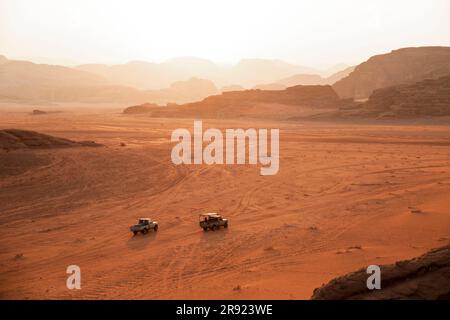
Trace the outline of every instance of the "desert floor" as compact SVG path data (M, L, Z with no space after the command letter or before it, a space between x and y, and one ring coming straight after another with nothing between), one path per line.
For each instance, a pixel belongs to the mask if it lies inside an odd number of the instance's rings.
M448 244L450 240L450 126L438 125L335 124L327 123L247 121L241 120L203 120L203 128L280 128L280 170L276 176L261 176L257 165L173 165L170 158L171 148L170 135L174 128L187 128L192 131L193 119L153 119L146 116L126 116L116 112L89 112L85 111L32 116L22 112L0 113L0 128L16 128L32 130L76 140L93 140L106 146L45 150L0 151L0 299L109 298L140 299L308 299L315 288L335 277L372 264L385 264L420 255L430 249ZM230 228L206 233L198 225L198 215L205 212L218 212L230 219ZM133 237L128 228L141 216L156 219L160 225L158 232ZM73 263L81 268L81 290L68 290L66 268Z

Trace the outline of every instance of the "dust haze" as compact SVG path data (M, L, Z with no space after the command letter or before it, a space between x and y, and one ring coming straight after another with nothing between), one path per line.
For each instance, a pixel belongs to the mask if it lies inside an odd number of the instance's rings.
M448 299L450 291L450 52L449 2L408 1L367 3L348 1L296 2L292 1L234 2L63 1L18 1L1 1L0 12L0 299ZM202 121L203 130L214 128L223 133L230 129L265 129L279 132L279 154L275 175L261 175L264 157L253 163L173 163L171 134L182 127L193 133L196 121ZM366 285L368 265L381 266L382 290L370 290ZM75 265L81 269L81 289L68 289L66 268ZM206 225L208 212L219 225ZM244 145L249 140L244 137L235 141ZM248 144L244 155L252 154Z

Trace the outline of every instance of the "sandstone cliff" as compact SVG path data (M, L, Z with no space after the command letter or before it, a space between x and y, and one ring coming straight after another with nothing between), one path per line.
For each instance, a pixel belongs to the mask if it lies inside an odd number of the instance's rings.
M341 98L350 98L361 99L368 98L374 90L385 87L401 84L412 83L428 79L435 79L443 76L450 75L450 47L420 47L418 48L405 48L393 51L387 54L378 55L372 57L367 61L357 66L355 70L346 77L335 83L333 87Z

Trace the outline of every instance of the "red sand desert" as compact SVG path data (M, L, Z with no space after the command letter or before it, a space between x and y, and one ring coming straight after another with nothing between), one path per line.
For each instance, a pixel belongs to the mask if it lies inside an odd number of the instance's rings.
M0 128L21 128L77 141L92 140L105 146L93 148L24 149L0 152L0 299L109 298L144 299L308 299L316 288L336 277L371 264L381 265L418 256L430 249L450 244L450 129L449 125L375 123L371 124L248 120L203 120L204 128L280 128L280 170L275 176L261 176L256 165L174 165L171 161L171 131L177 128L193 128L193 119L157 118L122 114L118 111L84 111L77 111L34 116L24 112L1 112ZM230 220L230 228L205 233L198 225L198 215L205 212L218 212ZM159 222L159 232L134 237L128 229L138 217L151 217ZM73 264L80 266L82 290L68 290L66 268Z

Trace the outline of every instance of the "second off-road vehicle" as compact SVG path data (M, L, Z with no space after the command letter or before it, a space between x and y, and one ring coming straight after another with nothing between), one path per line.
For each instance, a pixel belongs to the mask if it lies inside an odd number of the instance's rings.
M130 227L130 231L135 235L140 232L144 234L148 233L152 228L155 232L158 230L158 222L156 221L152 221L151 219L147 218L139 218L138 223Z
M220 215L216 213L203 213L205 214L200 214L199 219L199 224L201 228L205 231L209 229L214 231L214 230L218 229L222 226L225 228L229 227L228 226L228 220L224 218Z

